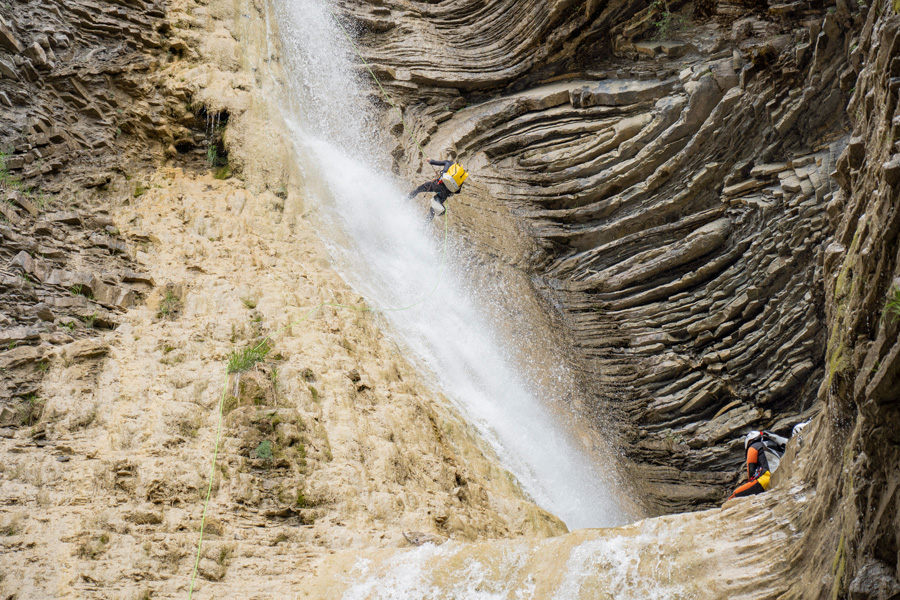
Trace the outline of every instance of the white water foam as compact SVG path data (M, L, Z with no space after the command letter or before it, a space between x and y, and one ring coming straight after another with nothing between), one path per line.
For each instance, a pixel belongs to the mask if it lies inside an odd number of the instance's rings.
M415 599L446 600L578 600L595 599L648 600L684 600L694 597L696 590L684 586L683 565L671 557L672 547L685 532L648 519L639 526L639 531L587 540L570 548L561 542L562 538L537 543L508 541L476 546L451 542L439 547L429 544L412 550L400 552L379 564L369 559L360 559L354 568L342 578L346 587L341 595L342 600L410 600ZM558 576L545 570L547 563L559 565Z
M610 457L595 456L584 448L549 407L557 398L530 388L528 378L519 373L480 304L479 293L467 284L467 274L455 265L456 248L452 241L445 260L443 249L444 231L440 219L430 226L423 223L423 214L376 165L388 162L366 108L367 103L352 47L344 37L324 0L269 0L279 36L286 79L283 110L302 169L308 201L322 224L320 235L330 247L343 276L375 309L406 307L427 297L423 303L404 311L384 313L399 344L410 352L412 361L430 374L467 420L490 442L504 465L536 503L563 519L570 528L615 526L632 519L615 501ZM443 276L435 290L435 283L443 268Z

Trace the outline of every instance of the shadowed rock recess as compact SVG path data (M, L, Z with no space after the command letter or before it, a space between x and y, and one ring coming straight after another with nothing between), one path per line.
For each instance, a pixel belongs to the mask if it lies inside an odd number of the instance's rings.
M829 176L850 138L851 126L845 111L863 61L858 39L867 19L888 8L825 1L782 4L738 3L657 5L553 2L390 3L348 7L349 20L358 23L365 56L378 66L430 154L457 156L473 169L468 195L455 203L461 228L481 249L526 272L568 332L591 412L598 415L614 412L613 431L650 512L665 513L718 505L736 482L742 456L740 435L761 427L781 433L820 411L816 393L825 374L823 260L840 205L838 184ZM508 252L481 224L498 218L512 221L532 244L530 252ZM409 141L398 135L394 155L399 169L416 158Z

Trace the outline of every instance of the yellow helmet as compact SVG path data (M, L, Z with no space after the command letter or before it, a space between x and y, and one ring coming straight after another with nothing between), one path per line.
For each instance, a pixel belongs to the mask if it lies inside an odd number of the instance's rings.
M462 185L468 177L468 173L464 169L459 163L454 163L441 178L444 184L451 192L456 193L460 190Z

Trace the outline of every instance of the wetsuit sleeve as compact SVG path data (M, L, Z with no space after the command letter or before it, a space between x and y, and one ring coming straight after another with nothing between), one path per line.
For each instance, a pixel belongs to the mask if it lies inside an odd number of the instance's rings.
M758 450L752 445L747 452L747 459L748 479L752 479L758 467Z
M453 161L443 161L429 160L429 164L436 166L442 166L442 174L448 170L450 166L454 165Z

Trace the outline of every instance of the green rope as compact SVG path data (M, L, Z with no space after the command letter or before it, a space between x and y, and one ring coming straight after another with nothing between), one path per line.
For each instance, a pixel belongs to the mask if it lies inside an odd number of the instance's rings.
M402 308L376 308L360 307L331 303L321 303L312 309L301 318L288 324L265 337L253 350L258 350L275 336L294 326L304 322L311 318L316 312L325 307L339 308L364 312L399 312L414 308L424 303L434 295L442 279L446 261L449 222L448 213L444 215L444 234L441 263L439 267L437 280L428 294L416 302ZM213 459L210 471L208 486L202 514L197 554L194 567L189 590L189 600L191 600L200 561L205 524L210 500L221 436L224 406L228 384L228 374L226 369L226 378L218 405L218 420L216 438Z

